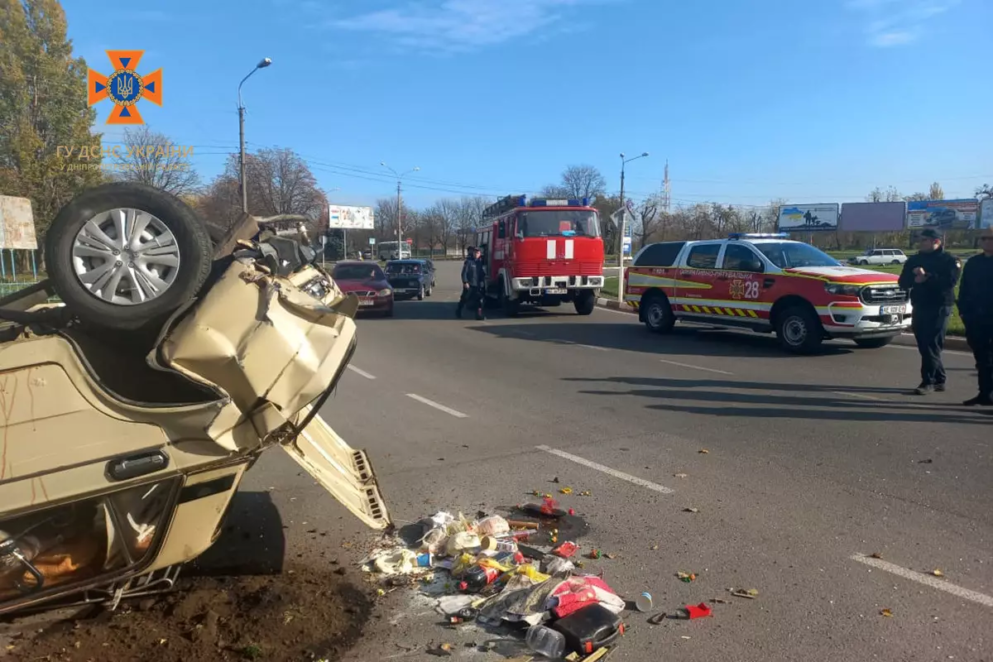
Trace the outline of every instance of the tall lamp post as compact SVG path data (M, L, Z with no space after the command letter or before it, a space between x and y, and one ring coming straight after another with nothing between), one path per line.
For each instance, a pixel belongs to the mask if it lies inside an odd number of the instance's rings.
M244 128L245 108L242 101L241 89L246 80L259 69L269 67L273 61L269 58L263 58L250 73L243 78L238 87L238 100L239 122L240 144L240 174L243 212L247 214L248 210L247 191L247 180L245 164L245 145Z
M618 260L618 301L619 305L623 305L624 299L624 241L626 235L627 217L624 195L625 175L625 167L627 163L650 156L647 151L638 156L626 159L624 153L620 154L621 161L620 190L621 219L618 246L619 251Z
M390 171L397 179L397 238L398 242L397 253L397 259L400 259L402 255L402 230L401 226L402 214L402 198L401 194L403 177L411 173L420 171L420 167L415 167L410 170L400 173L382 161L380 165Z

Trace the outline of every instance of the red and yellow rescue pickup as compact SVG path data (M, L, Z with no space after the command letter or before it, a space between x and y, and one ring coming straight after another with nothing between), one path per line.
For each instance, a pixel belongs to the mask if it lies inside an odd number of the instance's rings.
M845 266L812 245L789 240L785 234L733 234L724 240L665 242L647 245L636 255L624 278L625 301L637 310L640 318L652 332L667 333L678 320L745 328L764 333L775 332L782 346L793 353L810 353L826 339L850 339L863 348L881 348L910 328L912 311L906 291L899 289L897 275Z
M528 198L520 196L507 196L485 210L483 214L483 226L476 230L475 245L483 251L487 283L486 290L487 302L499 304L509 316L517 315L521 305L555 306L571 301L579 315L590 315L595 308L597 293L604 283L603 269L604 251L597 210L591 206L588 199L560 199Z

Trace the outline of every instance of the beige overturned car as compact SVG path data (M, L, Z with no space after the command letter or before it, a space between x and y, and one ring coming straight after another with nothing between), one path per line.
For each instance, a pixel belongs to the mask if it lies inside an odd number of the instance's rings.
M52 601L110 601L170 588L182 566L205 551L217 539L226 510L244 474L263 450L278 445L369 527L383 530L391 524L366 454L348 447L317 413L338 381L356 347L355 299L344 296L305 245L264 231L254 219L245 216L225 237L212 238L194 213L178 199L149 187L114 183L85 192L64 208L50 229L46 252L51 280L0 301L0 614ZM65 305L43 304L54 291Z

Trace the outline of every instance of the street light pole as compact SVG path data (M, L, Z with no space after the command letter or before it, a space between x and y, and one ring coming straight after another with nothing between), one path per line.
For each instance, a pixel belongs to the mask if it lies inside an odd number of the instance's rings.
M620 157L622 162L620 180L620 208L621 220L619 229L618 252L618 288L617 297L619 305L623 305L624 299L624 253L623 249L627 226L627 213L624 196L625 172L625 168L626 164L632 161L649 156L649 152L645 152L638 156L629 159L625 159L625 154L621 152Z
M384 162L381 162L381 166L389 170L397 179L397 238L398 242L397 251L397 259L401 259L402 253L402 228L401 224L402 218L402 178L408 174L419 171L420 167L415 167L403 173L399 173Z
M245 165L245 147L244 128L245 108L242 101L241 89L246 80L259 69L270 66L272 62L270 58L263 58L250 73L243 78L238 87L239 134L240 150L240 158L239 165L243 212L247 214L248 210L247 191L247 179Z

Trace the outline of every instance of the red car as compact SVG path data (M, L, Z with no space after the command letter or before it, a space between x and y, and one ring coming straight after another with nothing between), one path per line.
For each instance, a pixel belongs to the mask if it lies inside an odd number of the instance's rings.
M394 301L394 293L383 270L375 263L360 261L343 261L336 264L331 276L343 292L354 294L359 298L360 312L373 312L382 314L388 317L393 317Z

